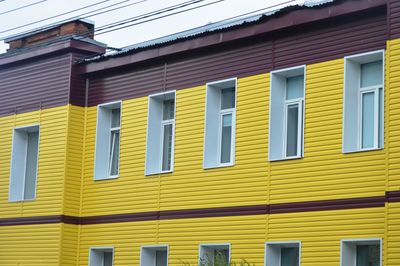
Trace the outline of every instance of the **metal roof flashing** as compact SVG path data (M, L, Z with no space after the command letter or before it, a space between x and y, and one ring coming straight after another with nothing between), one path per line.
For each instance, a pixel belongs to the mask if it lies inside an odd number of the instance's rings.
M192 38L199 37L206 34L218 32L260 22L268 18L281 13L284 11L290 11L293 9L312 8L322 6L339 0L300 0L286 5L278 9L275 9L270 11L249 16L242 16L207 24L202 26L165 36L158 38L138 43L124 47L122 47L120 51L111 51L104 54L84 59L79 62L81 64L105 60L109 58L120 56L127 54L131 54L137 51L151 48L162 45L166 45L170 43L181 41Z

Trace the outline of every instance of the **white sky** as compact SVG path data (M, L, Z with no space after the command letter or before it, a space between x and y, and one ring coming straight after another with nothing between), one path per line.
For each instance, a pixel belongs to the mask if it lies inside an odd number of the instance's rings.
M274 9L281 7L275 5L289 2L289 0L225 0L218 3L197 9L150 22L96 36L95 39L108 45L114 47L121 47L167 35L231 17L271 6ZM102 0L48 0L32 6L5 14L1 13L26 5L41 1L39 0L5 0L0 3L0 31L5 31L9 29L30 23L89 5ZM146 0L146 1L117 10L103 14L87 18L95 22L96 27L143 14L155 10L185 2L188 0ZM122 2L124 0L108 0L101 4L88 8L82 9L73 13L48 20L37 24L33 24L26 27L4 33L0 33L0 39L12 35L46 25L57 22L63 19L68 19L99 8ZM125 2L115 6L116 7L131 4L140 0L125 0ZM8 47L1 40L0 45L0 53L4 53ZM196 5L199 5L216 1L214 0L207 0Z

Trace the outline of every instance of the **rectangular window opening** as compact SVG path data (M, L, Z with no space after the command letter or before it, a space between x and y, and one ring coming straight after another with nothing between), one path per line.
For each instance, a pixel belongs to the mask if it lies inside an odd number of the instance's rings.
M174 142L175 126L175 91L162 93L149 96L148 124L147 133L146 164L145 174L147 175L172 172L173 168Z
M382 239L357 239L351 240L341 240L341 266L382 266Z
M9 201L13 202L14 201L33 200L36 196L36 190L39 149L39 126L33 126L15 128L13 134L13 140L11 164L10 179Z
M343 152L365 151L383 148L384 89L384 64L383 60L384 56L383 50L359 55L351 56L345 58L345 76L343 134Z
M206 99L205 139L204 146L204 157L203 164L204 168L213 168L217 167L230 166L234 164L235 156L236 102L236 79L231 79L227 80L207 84Z
M266 252L265 254L266 258L265 263L266 261L266 266L300 266L300 262L301 244L299 241L295 241L291 242L266 242Z
M275 71L271 73L271 86L270 109L269 154L269 160L278 160L298 158L303 157L303 144L304 138L303 134L304 122L304 110L305 66Z
M168 266L168 246L166 245L158 245L156 246L145 246L141 247L140 264L140 266L146 266L150 265L159 266Z
M203 266L224 265L228 265L230 261L230 245L228 244L201 244L200 247L199 261L199 265Z
M99 180L113 178L117 177L119 174L120 148L121 122L121 102L116 102L100 105L98 107L98 111L96 135L95 165L95 180Z
M112 248L92 248L90 249L89 260L89 266L113 266L114 256L114 249Z

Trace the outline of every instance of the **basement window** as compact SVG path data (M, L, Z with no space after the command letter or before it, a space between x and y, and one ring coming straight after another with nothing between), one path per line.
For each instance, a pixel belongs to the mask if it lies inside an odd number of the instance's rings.
M94 173L94 180L100 180L114 178L118 177L119 173L120 143L121 121L121 102L115 102L99 105L98 107L96 137L95 162Z
M211 168L229 166L233 165L235 160L235 139L236 117L236 79L230 79L228 80L220 81L207 84L206 99L205 135L204 151L203 168Z
M200 247L199 261L199 265L203 266L224 265L228 265L230 261L230 244L201 244Z
M341 266L382 266L382 239L351 239L349 240L341 240Z
M351 152L371 150L383 148L384 118L384 51L379 51L358 55L345 57L344 105L343 140L343 153Z
M269 139L269 161L291 159L303 157L304 129L304 105L305 71L305 66L290 68L271 72L271 77L270 116Z
M301 243L298 240L293 242L266 242L266 251L265 258L266 266L300 266Z
M140 265L143 266L147 266L151 265L158 266L168 266L168 246L166 245L159 245L155 246L144 246L141 248L140 261Z
M28 126L15 128L13 132L13 138L11 162L10 180L9 201L12 202L28 200L33 200L36 196L37 170L38 166L39 146L39 125L34 125L32 126Z
M173 172L174 145L175 123L175 91L162 93L149 96L148 119L147 137L146 160L146 164L145 175Z
M113 266L114 254L114 248L110 247L106 247L104 248L92 248L90 249L89 260L89 266Z

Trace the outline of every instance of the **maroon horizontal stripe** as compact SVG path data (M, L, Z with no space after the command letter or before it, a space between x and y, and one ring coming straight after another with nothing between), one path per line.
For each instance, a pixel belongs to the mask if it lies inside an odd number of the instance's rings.
M386 202L400 202L400 191L388 191L385 196L330 200L302 202L275 204L268 205L238 206L209 208L182 210L172 210L122 214L118 214L80 217L63 215L43 216L12 218L4 218L0 219L0 226L25 225L60 223L82 225L127 222L146 221L176 219L217 217L272 214L283 213L304 212L366 208L384 207Z

